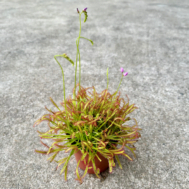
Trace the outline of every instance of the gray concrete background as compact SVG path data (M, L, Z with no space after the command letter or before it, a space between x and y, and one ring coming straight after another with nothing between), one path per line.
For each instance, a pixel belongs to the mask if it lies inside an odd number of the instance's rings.
M0 0L0 136L0 188L13 189L21 188L25 189L29 188L36 189L87 188L105 189L109 188L150 189L168 189L189 188L189 118L188 114L189 106L189 1L185 0L142 0L138 1L128 0L119 0L105 1L99 0L91 1L61 0L57 1L49 0ZM49 163L46 156L34 153L35 148L42 149L36 129L45 130L46 126L42 124L36 128L32 127L34 122L45 113L44 106L52 107L48 97L52 97L58 104L62 99L62 84L61 71L52 57L56 54L66 53L75 60L76 47L75 40L78 35L79 22L76 10L77 6L81 10L88 6L88 21L82 25L82 35L95 41L93 47L86 41L81 41L82 75L82 85L86 87L94 85L100 93L106 86L106 68L109 67L110 85L110 92L116 90L120 77L120 66L130 73L124 80L120 89L123 96L128 95L132 103L136 103L139 108L132 116L137 119L142 130L142 138L137 144L137 159L131 163L126 158L121 158L123 171L116 165L112 174L105 172L100 180L92 175L87 175L82 185L75 181L75 172L76 162L73 156L70 162L68 173L68 182L64 180L63 175L59 175L60 170L55 171L56 163ZM74 81L74 71L72 66L62 59L61 62L65 69L66 88L67 96L71 93ZM68 156L62 152L61 157Z

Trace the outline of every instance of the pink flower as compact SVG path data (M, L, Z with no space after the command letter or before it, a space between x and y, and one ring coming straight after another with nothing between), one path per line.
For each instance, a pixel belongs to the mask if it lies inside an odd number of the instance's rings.
M122 75L127 76L128 74L128 72L126 72Z
M86 8L82 11L86 11L88 9Z
M120 70L123 74L124 70L122 67Z

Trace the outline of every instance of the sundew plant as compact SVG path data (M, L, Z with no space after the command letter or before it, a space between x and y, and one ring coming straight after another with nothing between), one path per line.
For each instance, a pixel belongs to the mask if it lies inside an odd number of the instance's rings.
M112 95L108 90L109 81L108 76L108 68L107 71L107 88L100 93L97 92L94 86L86 88L81 86L81 63L79 47L80 39L88 40L93 46L93 41L82 36L81 35L81 16L84 15L84 22L86 22L88 17L87 12L87 8L81 11L81 12L77 9L79 16L79 25L80 23L79 35L76 41L76 46L77 50L75 63L67 54L57 55L53 56L61 69L63 80L63 95L64 99L59 106L50 98L57 111L53 111L45 107L48 112L33 124L35 126L44 121L47 121L49 129L47 132L38 132L41 139L50 139L52 142L51 147L41 141L41 143L48 149L45 151L39 150L35 150L36 152L44 154L53 154L48 159L50 162L55 161L58 163L57 168L62 166L60 173L65 172L65 180L67 179L68 163L73 154L80 150L83 155L77 164L76 171L77 180L81 182L88 170L93 168L96 175L99 179L99 174L100 170L96 168L94 158L97 157L101 161L97 153L101 154L108 159L109 165L109 172L111 173L112 169L115 165L115 159L116 159L120 168L123 169L119 159L120 155L124 156L130 160L134 160L126 153L126 149L132 152L133 156L135 156L135 149L134 145L140 137L139 129L137 126L137 121L133 118L127 116L137 108L134 104L129 105L129 98L126 103L121 96L119 90L123 77L129 74L121 68L120 72L121 78L116 91ZM73 96L66 98L65 89L64 71L57 58L62 57L68 60L75 68L75 81L73 89ZM85 161L86 167L83 175L80 177L78 169L81 161ZM59 160L55 160L56 156L62 151L69 152L68 156ZM129 126L127 122L132 119L136 122L133 126ZM79 68L79 83L76 83L77 79L77 71ZM84 159L88 154L88 162ZM93 163L91 168L88 163ZM121 144L121 148L117 146Z

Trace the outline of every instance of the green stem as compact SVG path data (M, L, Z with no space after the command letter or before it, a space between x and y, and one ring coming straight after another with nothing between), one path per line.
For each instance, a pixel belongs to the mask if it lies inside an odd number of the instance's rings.
M119 84L119 85L115 94L115 97L119 89L123 78L123 73Z
M81 33L81 14L79 15L80 25L79 35L78 42L78 47L79 61L79 91L80 91L81 77L81 68L80 55L79 48L79 44Z
M93 41L87 38L81 36L79 37L87 40L90 41L93 46Z
M56 57L62 57L62 55L55 55L54 58L60 67L62 72L63 82L63 95L64 99L65 109L66 115L67 113L66 101L65 92L65 86L64 73L63 69L61 65L58 61ZM69 128L70 128L67 120L66 123Z
M75 81L74 90L75 100L76 98L76 84L77 70L77 66L78 52L78 41L77 43L78 37L76 40L77 53L76 56L76 60L75 73Z
M108 89L109 82L108 73L108 67L107 69L107 91Z
M61 56L62 57L61 55L55 55L54 58L60 67L62 72L63 82L63 91L64 103L65 101L65 83L64 76L64 72L62 67L56 58L57 57Z
M76 99L76 85L77 71L77 67L78 57L79 55L79 92L80 90L80 82L81 78L80 80L81 76L81 68L80 57L79 44L81 32L81 14L80 12L79 17L80 25L79 36L76 40L77 53L76 54L76 59L75 74L75 87L74 91L75 97Z
M112 107L115 97L116 99L116 94L117 94L121 84L123 77L123 73L118 87L117 90L113 95L114 96L111 103L110 107Z

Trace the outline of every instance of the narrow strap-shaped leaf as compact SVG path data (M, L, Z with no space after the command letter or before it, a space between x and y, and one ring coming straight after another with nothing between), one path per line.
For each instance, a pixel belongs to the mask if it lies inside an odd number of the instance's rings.
M138 108L134 107L129 111L129 115L131 113L136 109Z
M41 135L45 134L50 132L51 131L44 132L46 133L42 132L41 132L37 130L37 132Z
M126 113L130 112L128 111L131 110L133 108L134 104L133 104L127 109Z
M48 161L49 159L51 163L55 158L59 152L56 152L56 153L52 155L52 156L47 159Z
M115 155L115 157L119 165L120 169L122 169L122 166L119 159L118 155Z
M47 154L47 151L45 151L35 150L36 154L37 153Z
M49 114L46 114L44 115L38 120L34 123L33 127L34 127L39 124L43 121L47 120L48 121L52 121L47 117L45 116L49 116Z
M48 145L44 143L40 140L40 141L45 147L49 149L49 146Z
M133 161L133 159L125 153L120 154L123 155L129 159L129 160Z
M111 114L113 115L109 116L107 120L101 125L99 127L97 130L99 130L103 125L107 123L107 121L108 121L113 117L117 110L116 110Z
M65 163L60 173L61 175L63 173L71 157L74 153L74 150L72 150Z
M85 110L89 104L93 99L90 99L85 105L83 110Z
M94 172L99 179L100 179L100 176L97 174L99 174L96 168L96 166L93 158L92 160L93 168Z
M105 142L101 141L100 140L100 144L104 145L103 146L103 147L107 147L106 146Z
M88 160L87 164L89 164L92 158L92 155L90 151L89 152Z
M73 146L71 147L66 150L65 151L66 154L68 151L78 148L75 146Z
M81 160L79 160L77 164L76 171L77 179L75 180L79 180L77 181L82 182L81 177L80 177L78 168Z
M76 121L78 122L74 123L74 126L80 125L84 125L82 124L86 123L86 121Z
M133 154L136 159L136 153L135 155L134 150L136 150L136 148L132 148L126 145L124 146L129 149Z
M54 106L60 111L61 111L58 106L50 96L50 99Z
M85 157L86 157L88 153L87 152L83 154L81 158L81 161L83 161Z
M138 123L136 119L135 118L131 118L135 121L136 124L131 127L133 128L135 127L138 126ZM140 130L141 130L141 129L140 128Z
M52 146L51 146L48 151L47 154L47 155L53 150Z
M62 159L58 161L57 162L57 163L61 163L66 161L68 157L66 157Z
M138 131L133 131L133 132L126 134L122 134L118 136L120 137L126 137L134 134Z
M84 178L87 173L87 172L89 168L87 165L86 168L82 177L80 178L83 179Z
M112 168L113 168L112 164L112 160L110 158L108 162L109 162L109 172L112 173Z
M73 139L74 137L75 139L75 133L76 132L72 133L70 137Z
M63 173L67 166L68 162L69 161L66 161L60 173L61 175Z
M124 150L120 151L114 151L114 152L111 150L109 151L113 153L114 154L118 154L116 155L121 154L125 153L124 152Z
M54 139L61 139L59 138L64 139L69 138L69 137L62 135L44 135L46 136L41 135L39 136L45 139L49 139L47 138Z
M133 144L137 142L138 141L127 141L127 144Z
M56 113L54 112L50 109L48 109L45 105L45 109L51 113L54 114Z
M119 137L114 135L109 135L105 138L108 139L115 140L115 141L119 140Z
M99 159L98 160L101 162L102 161L98 155L97 156L97 152L95 156Z
M58 161L55 160L56 163L59 163L57 167L56 166L56 171L60 165L61 166L64 162L65 164L65 160L66 161L68 157L67 157L65 158L64 158Z
M102 117L98 117L98 118L90 122L87 123L90 124L91 124L95 122L101 118Z
M68 166L66 166L65 171L65 180L67 180L67 174Z
M112 155L98 149L96 150L104 156L104 157L108 159L112 157ZM105 149L104 148L104 150L105 150Z
M83 142L81 143L88 147L91 151L93 151L90 145L86 142Z

